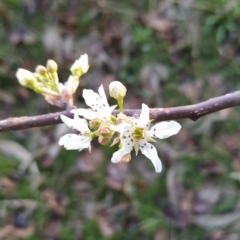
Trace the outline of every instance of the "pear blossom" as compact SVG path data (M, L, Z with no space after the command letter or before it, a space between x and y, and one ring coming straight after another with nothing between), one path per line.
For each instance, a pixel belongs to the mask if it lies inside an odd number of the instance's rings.
M110 119L112 111L115 109L116 105L110 107L108 103L107 99L103 86L101 85L98 90L99 93L97 93L92 90L88 89L84 89L83 91L83 95L82 95L86 103L91 109L86 109L82 108L76 109L71 110L72 113L80 115L89 120L97 119L104 120Z
M49 59L46 64L48 70L51 71L57 72L58 68L58 66L56 62L54 60L50 59Z
M27 83L30 81L36 81L36 79L33 74L33 73L27 70L19 68L16 73L16 76L19 82L22 86L27 86Z
M81 119L77 114L75 114L73 119L66 117L68 116L60 115L60 116L63 122L69 127L78 131L78 134L67 134L61 137L59 141L59 145L63 145L67 150L77 150L81 151L82 149L87 148L88 148L90 152L91 148L90 144L92 139L91 133L89 129L85 119Z
M111 97L115 98L118 102L120 112L123 112L123 99L125 96L127 91L126 87L120 82L118 81L114 81L110 83L109 88L109 93Z
M109 90L110 96L118 100L120 98L126 97L125 96L127 91L126 87L120 82L118 81L114 81L112 82L111 82L109 86Z
M93 109L94 110L99 110L97 109L107 107L109 106L105 92L103 86L101 85L98 90L98 93L96 93L92 90L88 89L84 89L82 95L87 105Z
M67 105L73 105L73 95L79 85L79 78L88 71L89 67L88 62L88 58L87 54L79 56L81 57L75 61L70 70L72 74L69 76L68 81L63 84L59 82L58 73L57 74L58 67L57 63L53 60L49 59L46 64L46 67L41 65L36 66L34 73L24 69L20 69L16 72L16 76L20 84L25 87L30 88L44 96L47 102L58 107L63 108Z
M89 68L88 59L88 55L86 54L82 55L81 55L79 59L77 59L71 67L70 70L71 71L73 76L75 76L79 77L86 73L87 72Z
M27 70L20 68L19 68L16 73L16 76L20 84L25 87L30 88L34 90L39 93L43 92L42 91L40 87L38 85L37 79L33 73Z
M134 148L138 154L139 148L143 155L144 155L151 160L155 168L156 172L161 172L162 168L162 165L156 149L150 142L155 142L154 138L164 139L169 137L178 133L181 128L180 124L174 121L167 122L165 121L154 125L149 129L151 122L149 118L149 110L148 105L142 104L142 110L140 115L138 119L134 118L129 118L129 121L124 121L118 125L111 126L111 129L120 133L120 149L113 154L111 161L115 163L122 161Z

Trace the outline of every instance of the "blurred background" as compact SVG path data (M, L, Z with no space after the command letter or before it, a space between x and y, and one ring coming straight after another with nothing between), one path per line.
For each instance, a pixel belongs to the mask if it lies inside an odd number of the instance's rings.
M110 159L116 148L101 147L93 141L92 153L64 150L58 146L58 139L70 130L64 124L0 134L0 239L57 240L133 239L140 240L152 239L157 240L240 240L240 183L240 141L239 106L206 116L196 122L186 119L179 121L183 127L179 134L168 139L155 143L164 167L163 172L159 174L155 173L152 162L140 154L128 164L111 164ZM16 116L28 116L60 111L47 103L42 96L20 86L15 76L17 68L24 68L33 71L37 64L45 65L47 59L53 59L59 64L59 77L62 82L67 80L71 64L83 53L89 54L90 71L82 77L80 86L75 95L77 107L85 106L81 95L83 87L96 90L102 83L107 93L109 82L116 80L123 82L128 90L124 108L139 108L143 102L152 107L169 107L197 103L210 98L238 90L240 86L240 2L236 0L120 0L55 0L1 0L0 5L0 119Z

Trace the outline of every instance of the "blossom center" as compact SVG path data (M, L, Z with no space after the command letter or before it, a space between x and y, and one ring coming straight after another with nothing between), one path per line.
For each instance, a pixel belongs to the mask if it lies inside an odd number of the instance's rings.
M143 129L139 128L141 127L136 127L133 132L133 138L137 141L138 141L144 138L144 133Z

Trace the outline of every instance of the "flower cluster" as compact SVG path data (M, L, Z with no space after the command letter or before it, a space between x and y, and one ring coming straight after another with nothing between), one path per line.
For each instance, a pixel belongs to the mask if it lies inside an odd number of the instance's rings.
M71 110L74 115L73 119L61 115L62 121L69 127L77 131L77 134L67 134L60 138L59 145L63 145L68 150L74 149L80 151L86 148L91 149L91 140L97 137L100 144L112 146L119 143L119 149L113 155L111 161L115 163L122 162L129 162L131 158L130 152L134 149L137 155L140 150L145 156L151 160L157 173L162 170L162 165L156 149L152 143L155 142L155 138L163 139L167 138L178 133L181 128L181 125L175 121L163 122L152 125L149 115L149 109L146 104L142 104L142 110L140 115L138 118L126 116L123 112L123 99L126 93L126 87L117 81L110 83L109 90L110 95L118 101L120 112L116 117L111 114L116 107L117 106L109 106L103 87L104 86L100 86L97 93L88 89L83 89L83 97L89 108L87 109L82 108Z
M142 111L138 118L126 116L123 112L123 100L126 94L127 90L125 86L120 82L114 81L109 84L109 92L110 96L117 100L120 112L116 117L111 113L118 105L110 106L109 105L103 86L100 86L97 93L89 89L83 89L83 97L89 109L82 108L70 110L74 115L73 119L61 114L61 120L69 127L78 132L72 133L62 136L59 141L59 145L63 146L69 150L82 150L87 148L91 150L91 140L97 137L100 144L113 146L119 143L119 149L113 155L111 161L115 163L120 162L127 162L131 160L131 152L134 148L137 156L139 149L145 156L151 160L155 168L156 172L161 172L162 166L157 151L153 144L156 138L162 139L167 138L178 133L181 128L180 124L174 121L163 122L153 125L149 116L149 109L146 104L142 104ZM65 109L73 105L73 96L79 84L79 78L88 71L89 67L87 54L84 54L74 62L70 69L71 73L67 81L63 84L59 82L57 71L58 67L56 62L48 59L46 67L38 65L34 73L24 69L18 69L16 76L20 84L25 87L29 88L43 95L47 101L51 104Z
M88 63L88 58L87 54L83 54L79 59L75 61L70 70L71 74L68 79L64 84L60 83L57 72L58 68L57 63L53 60L48 60L46 66L38 65L36 68L34 73L24 69L18 69L16 76L20 84L23 86L31 89L38 93L42 94L45 98L47 102L55 106L64 107L64 105L73 105L73 96L79 84L79 78L88 71L89 66Z

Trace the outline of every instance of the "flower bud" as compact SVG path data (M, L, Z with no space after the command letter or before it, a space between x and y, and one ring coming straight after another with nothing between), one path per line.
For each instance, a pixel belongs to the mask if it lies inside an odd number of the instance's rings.
M46 66L49 72L50 71L51 73L51 71L56 72L58 70L58 66L56 62L55 61L50 59L50 60L47 61Z
M41 75L44 75L48 72L47 71L46 67L42 66L43 65L38 65L35 69L36 72Z
M16 73L16 76L18 80L21 85L26 87L29 82L31 81L35 81L35 78L32 72L29 71L24 69L18 69Z
M39 93L43 92L42 91L38 85L37 82L37 80L33 73L27 70L23 69L18 69L16 73L16 76L20 84L25 87L30 88Z
M111 133L110 126L107 124L101 124L98 131L99 131L99 134L103 136L107 136Z
M111 139L111 137L100 136L99 135L98 140L101 145L108 145L110 143Z
M109 86L109 90L110 96L116 99L117 100L119 100L119 98L124 98L126 94L127 90L126 88L121 82L117 81L112 81L114 82L111 82Z
M48 73L48 75L47 73L45 77L50 83L50 84L54 86L56 92L57 90L58 92L58 88L57 86L59 82L57 71L58 69L57 63L53 60L51 60L51 59L47 61L46 65Z
M71 67L70 70L72 73L72 75L78 77L78 78L87 72L89 68L88 59L88 55L86 54L82 55L81 55L79 59L77 59Z
M130 161L131 159L131 154L129 153L125 155L124 155L120 161L122 163L126 163Z
M94 119L90 121L89 122L89 127L93 130L97 130L100 126L102 123L103 122L99 119Z
M40 65L36 66L34 75L39 83L41 87L45 86L48 81L49 81L49 77L48 72L46 68L47 67L41 66L43 65Z
M116 124L117 125L123 122L129 122L129 120L128 116L124 115L126 114L120 113L117 115Z

